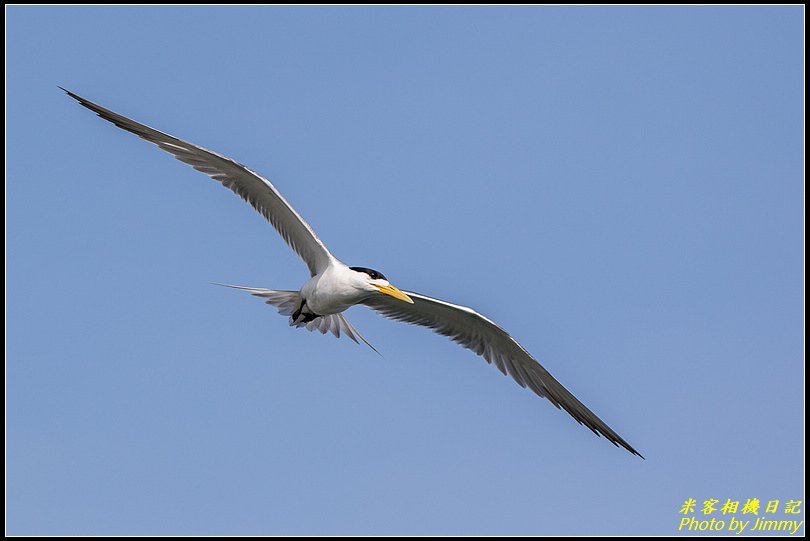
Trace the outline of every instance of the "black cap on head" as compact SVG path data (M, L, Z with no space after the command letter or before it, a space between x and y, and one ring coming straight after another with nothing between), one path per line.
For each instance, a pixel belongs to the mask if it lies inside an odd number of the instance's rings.
M387 280L385 276L381 273L375 270L363 267L350 267L351 270L358 272L365 273L372 279L378 279Z

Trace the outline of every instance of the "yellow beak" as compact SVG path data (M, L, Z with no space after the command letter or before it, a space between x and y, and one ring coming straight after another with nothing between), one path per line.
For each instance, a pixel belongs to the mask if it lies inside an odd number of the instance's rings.
M392 285L381 286L373 284L381 293L388 295L400 300L413 304L414 302L409 296L397 288Z

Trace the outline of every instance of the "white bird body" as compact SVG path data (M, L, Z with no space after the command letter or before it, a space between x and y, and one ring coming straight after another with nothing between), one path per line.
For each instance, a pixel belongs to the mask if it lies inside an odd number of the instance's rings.
M352 306L362 304L388 318L426 327L449 338L482 357L518 383L550 401L555 407L564 409L579 423L636 455L642 456L564 387L513 338L494 322L469 308L394 287L380 272L364 267L349 267L331 254L312 229L269 181L236 161L122 116L65 90L67 94L104 119L154 144L217 181L247 201L273 225L287 243L306 262L311 276L298 291L231 286L251 293L277 308L280 314L288 316L290 325L324 333L331 332L337 337L344 334L356 342L360 340L371 346L352 326L342 313ZM518 301L530 307L532 301L522 297Z
M317 275L310 278L301 289L301 294L311 312L315 314L328 315L342 312L355 305L360 303L370 296L374 291L369 292L364 287L366 283L359 274L353 271L345 264L337 260L333 260L325 270Z

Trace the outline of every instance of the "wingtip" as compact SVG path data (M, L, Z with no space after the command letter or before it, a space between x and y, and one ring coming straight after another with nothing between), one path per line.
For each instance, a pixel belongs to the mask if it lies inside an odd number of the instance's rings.
M615 445L623 447L633 455L637 456L643 460L647 460L646 459L642 454L637 451L631 446L625 442L621 441L623 442L613 442L614 444Z
M611 441L618 447L622 447L628 451L633 455L640 457L643 461L647 459L642 455L630 445L623 440L619 441Z
M57 88L61 90L71 97L78 100L80 99L77 95L65 88L61 86L57 85Z

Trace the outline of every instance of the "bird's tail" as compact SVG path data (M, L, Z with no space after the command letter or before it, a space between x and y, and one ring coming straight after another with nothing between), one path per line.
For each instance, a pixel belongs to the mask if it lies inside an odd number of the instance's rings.
M218 285L250 292L254 296L266 299L265 303L277 307L280 315L288 316L292 315L297 308L300 301L300 295L298 291L274 290L241 286L228 284L215 283L214 285Z
M375 352L380 354L378 350L367 341L348 321L342 313L338 313L315 318L306 322L301 321L295 322L291 319L290 325L297 328L304 327L309 331L319 330L322 334L330 332L338 339L342 333L358 344L362 341ZM265 299L265 303L276 307L280 315L291 316L300 306L301 300L299 291L279 290L274 290L215 283L218 285L246 291L257 297Z

